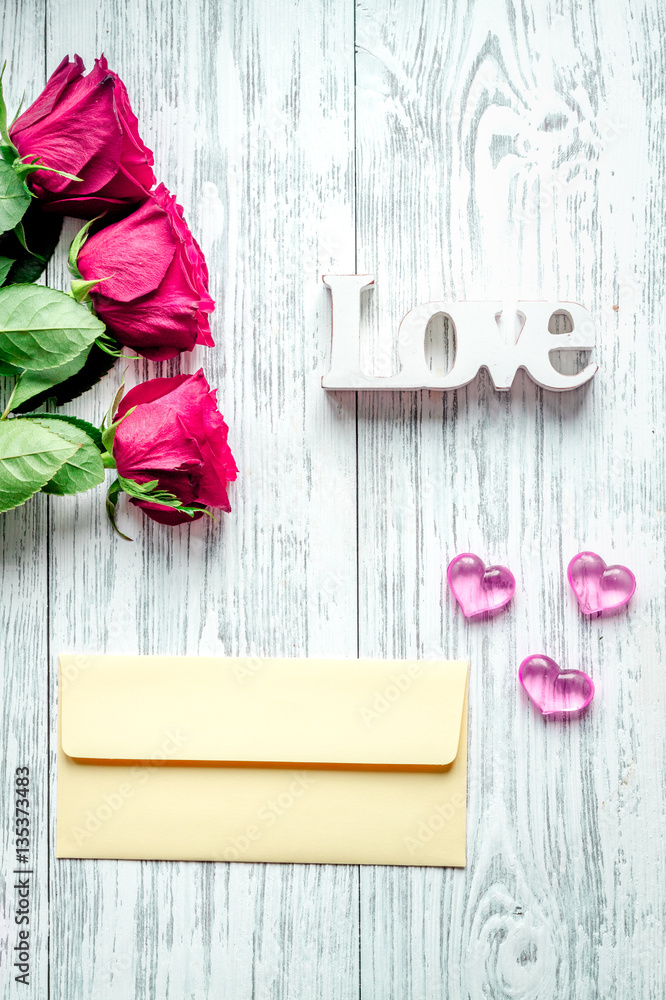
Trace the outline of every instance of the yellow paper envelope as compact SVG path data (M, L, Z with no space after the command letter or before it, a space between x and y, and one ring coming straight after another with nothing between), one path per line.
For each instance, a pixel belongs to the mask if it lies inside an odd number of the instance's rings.
M60 712L58 770L57 856L69 858L199 860L455 866L465 865L467 734L467 662L168 657L66 654L60 657Z

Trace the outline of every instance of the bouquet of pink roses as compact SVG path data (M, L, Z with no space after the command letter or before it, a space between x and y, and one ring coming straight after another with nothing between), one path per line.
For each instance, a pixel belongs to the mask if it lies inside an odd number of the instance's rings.
M204 373L152 379L131 389L123 399L121 389L101 427L42 407L67 403L100 380L126 348L155 361L173 358L198 344L213 346L209 322L214 303L208 292L208 273L204 256L184 219L182 209L163 184L156 185L152 153L141 140L124 84L101 56L86 76L79 56L64 59L34 103L8 126L0 79L0 375L12 380L0 422L0 512L20 505L38 492L60 495L80 493L104 482L106 468L118 471L107 494L107 511L115 528L115 508L122 491L153 520L173 525L199 518L211 508L230 510L227 488L238 472L227 442L228 429ZM71 290L67 293L36 284L58 242L64 214L87 220L70 247Z

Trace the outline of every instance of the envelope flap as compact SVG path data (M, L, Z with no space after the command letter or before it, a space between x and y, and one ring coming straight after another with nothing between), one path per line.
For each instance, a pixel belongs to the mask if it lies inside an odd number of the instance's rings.
M419 768L446 767L454 761L458 751L467 678L466 661L399 661L67 655L61 656L61 748L69 757L93 761L150 761L286 765L354 766Z

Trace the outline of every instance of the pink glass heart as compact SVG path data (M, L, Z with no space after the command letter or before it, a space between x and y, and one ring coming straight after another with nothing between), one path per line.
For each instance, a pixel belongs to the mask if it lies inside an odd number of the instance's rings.
M587 674L578 670L561 670L556 662L544 654L530 656L523 660L519 669L519 680L525 691L543 715L570 714L581 711L589 705L594 695L594 684Z
M463 553L454 557L447 569L447 578L449 585L465 616L470 617L496 611L506 605L515 594L515 578L507 567L497 565L486 568L482 560L473 553Z
M568 580L583 613L588 615L600 612L608 612L625 606L633 595L636 588L636 581L634 575L627 567L620 565L607 566L602 558L594 552L585 551L578 554L572 559L568 567Z

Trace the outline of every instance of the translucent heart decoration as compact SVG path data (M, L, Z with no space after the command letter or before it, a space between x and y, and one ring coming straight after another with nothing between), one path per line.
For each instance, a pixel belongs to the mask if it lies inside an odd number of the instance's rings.
M636 580L634 575L626 566L620 565L607 566L603 559L596 553L589 551L577 553L569 564L567 574L569 583L584 614L607 613L614 611L626 605L634 594L636 587Z
M514 576L507 567L500 565L486 566L478 556L472 553L467 552L455 556L447 568L447 578L450 588L466 617L471 617L496 611L508 604L515 592L516 585Z
M594 685L591 678L583 671L572 669L562 670L554 660L544 654L530 655L519 666L519 680L527 694L543 715L569 715L583 711L590 703L594 695Z

